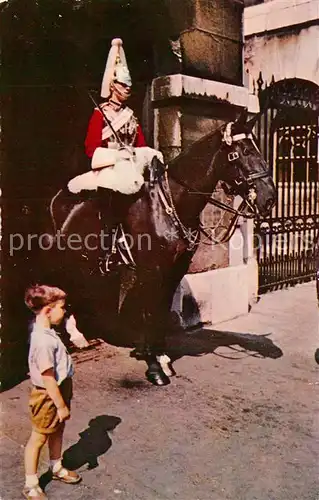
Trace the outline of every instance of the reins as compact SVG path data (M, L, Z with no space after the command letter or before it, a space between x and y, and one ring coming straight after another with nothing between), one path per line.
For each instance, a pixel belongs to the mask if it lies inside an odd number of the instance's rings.
M239 217L242 216L246 218L253 218L254 214L248 214L244 212L245 207L248 208L248 204L246 200L243 200L237 210L218 200L211 198L211 193L206 193L195 190L196 191L189 191L190 188L184 183L180 181L180 184L187 189L189 194L194 194L206 196L206 201L233 214L233 216L226 232L221 239L216 239L210 234L208 232L209 227L205 226L200 222L197 230L192 230L188 228L183 224L178 215L174 204L169 184L167 172L165 172L165 179L166 189L169 199L169 203L168 203L161 187L159 191L166 213L174 219L174 225L180 229L184 238L189 242L189 246L188 250L191 251L201 243L198 238L200 232L213 243L216 244L224 243L228 242L235 232L237 222ZM172 177L177 182L179 181L174 177Z
M256 194L253 182L258 179L268 177L268 172L263 172L251 174L246 178L234 182L239 186L245 181L249 189L248 196L243 199L238 209L236 209L225 203L212 197L212 193L204 192L198 190L189 185L171 172L165 174L165 189L162 183L159 191L166 213L173 218L174 225L180 229L184 238L189 242L189 246L188 250L192 250L201 243L198 238L200 231L213 243L216 244L228 242L233 235L236 229L236 224L239 217L243 217L247 219L251 219L255 217L257 212L254 203ZM219 239L215 239L212 235L207 232L208 227L206 227L200 222L198 230L192 230L186 227L180 219L176 210L169 183L169 177L178 184L186 189L188 194L200 195L206 197L206 203L213 205L233 215L225 234ZM252 142L257 151L259 151L253 139L253 135L244 133L231 136L231 130L232 122L226 125L223 137L223 142L230 146L234 142L249 138ZM232 151L228 153L228 163L238 160L239 156L238 151ZM220 152L221 145L213 158L210 169L214 165L216 158ZM166 198L165 191L167 193L168 201ZM251 213L246 213L249 208Z
M211 204L217 207L225 210L228 212L238 216L242 216L248 218L253 218L255 214L247 214L238 209L235 209L229 205L220 201L212 197L212 193L204 192L195 189L188 185L183 181L179 179L175 176L169 172L170 179L171 178L176 182L187 190L188 194L198 195L205 196L207 203ZM245 201L242 203L246 203Z

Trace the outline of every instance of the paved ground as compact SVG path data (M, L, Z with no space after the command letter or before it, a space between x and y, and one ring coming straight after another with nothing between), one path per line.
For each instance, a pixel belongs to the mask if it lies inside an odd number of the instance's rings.
M188 334L174 336L171 340L177 374L170 386L159 388L152 387L144 378L144 364L128 357L129 349L117 348L96 340L94 349L73 354L76 362L75 393L72 419L67 426L65 438L65 458L68 464L82 472L83 482L77 486L49 483L45 489L50 499L125 500L318 500L319 427L318 410L319 367L314 360L314 352L319 343L315 283L308 283L294 288L265 295L247 316ZM27 406L29 382L25 381L2 395L1 500L20 499L23 482L23 449L29 434ZM41 461L41 472L46 470L46 454Z

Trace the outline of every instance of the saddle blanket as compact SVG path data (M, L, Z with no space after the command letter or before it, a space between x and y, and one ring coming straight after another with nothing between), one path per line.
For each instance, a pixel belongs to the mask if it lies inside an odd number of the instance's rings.
M69 191L73 193L78 193L82 190L95 190L99 187L105 188L120 192L124 194L133 194L138 192L144 183L144 179L143 175L148 165L150 165L155 156L164 164L163 156L161 152L149 147L140 147L138 148L131 148L131 150L110 150L106 148L97 148L92 159L92 170L83 174L75 177L69 181L68 186ZM98 168L100 170L93 170Z

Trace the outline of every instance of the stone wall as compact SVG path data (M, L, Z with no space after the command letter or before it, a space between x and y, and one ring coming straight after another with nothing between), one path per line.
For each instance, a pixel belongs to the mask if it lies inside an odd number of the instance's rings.
M306 28L287 33L275 34L254 35L246 40L245 51L245 69L249 71L250 79L250 89L252 90L253 80L257 81L260 71L262 71L263 79L269 83L274 75L275 82L285 78L299 78L319 84L318 53L314 48L318 45L319 35L319 25Z
M253 228L251 224L241 223L229 243L217 245L208 244L204 237L193 259L188 273L182 281L174 297L173 309L181 325L185 327L193 326L199 323L213 323L246 313L257 292L258 273L252 247ZM162 151L167 162L193 143L228 121L233 121L244 107L251 107L251 111L259 110L257 98L249 95L248 88L179 74L154 79L152 86L151 98L155 109L154 132L154 146ZM208 205L202 213L202 222L209 226L215 226L221 223L223 227L228 227L230 216L223 211ZM232 198L226 196L223 190L217 187L214 196L230 204L234 203ZM208 165L211 159L207 158Z
M156 147L162 151L167 162L193 143L228 121L234 121L243 107L248 106L249 96L247 89L233 85L182 75L173 75L154 80L152 88L152 99L155 110L154 142ZM230 262L229 255L229 244L217 245L207 244L207 238L202 237L201 244L193 259L189 272L193 273L228 267ZM220 235L229 223L230 218L229 214L215 207L208 205L202 215L202 221L208 226L220 225L220 230L215 234ZM218 186L214 196L224 202L231 204L232 198L226 196L223 190ZM207 158L208 165L211 159Z
M269 84L273 76L275 81L291 78L299 78L319 84L318 53L319 26L318 24L319 0L297 0L293 2L286 0L273 0L264 4L246 8L244 16L245 50L244 60L245 64L245 70L249 72L249 84L252 91L254 79L256 81L261 71L264 79Z
M235 120L243 108L247 107L253 113L259 110L257 97L249 95L248 89L243 87L242 74L242 17L243 1L201 0L165 0L170 22L168 27L175 32L171 44L179 61L179 70L153 80L151 97L154 108L154 145L162 151L167 162L187 147L224 123ZM253 229L251 225L244 224L239 227L230 243L213 246L202 240L189 269L189 273L185 276L174 297L173 310L178 316L180 323L185 327L207 322L212 323L230 318L248 311L249 304L256 295L258 274L252 248ZM203 211L202 221L210 227L220 223L227 228L230 216L210 206ZM218 186L214 195L223 201L233 203ZM231 244L236 238L241 241L238 247L231 248ZM237 297L240 289L240 301Z

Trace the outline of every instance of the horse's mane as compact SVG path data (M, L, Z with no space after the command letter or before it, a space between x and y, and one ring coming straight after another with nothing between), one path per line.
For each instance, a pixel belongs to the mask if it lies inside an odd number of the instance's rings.
M206 142L211 138L218 132L221 132L224 127L225 127L225 123L219 127L218 128L202 137L190 145L182 151L175 157L171 160L170 159L169 165L170 167L174 166L174 164L179 162L182 158L186 156L190 156L193 150L198 148L198 146L202 143Z
M211 139L217 138L217 134L221 134L222 130L224 129L227 121L220 126L211 132L210 132L203 137L196 141L186 148L174 158L168 162L168 173L170 173L174 176L176 176L181 179L184 177L185 171L185 162L188 164L192 164L196 161L197 165L201 161L205 161L205 165L207 163L207 159L209 156L209 151L206 150L210 147L216 142ZM212 154L216 153L212 150Z
M186 157L188 162L192 161L192 158L196 159L197 162L201 157L206 155L205 149L201 147L205 142L205 145L211 145L211 140L218 132L221 136L229 121L227 121L218 127L190 145L181 152L174 158L168 162L169 169L172 173L176 171L183 162ZM240 121L232 122L232 133L251 133L251 129L246 122L242 123Z

